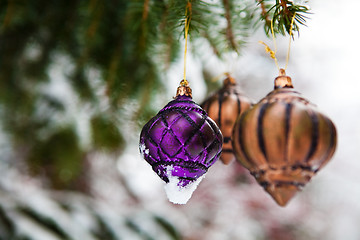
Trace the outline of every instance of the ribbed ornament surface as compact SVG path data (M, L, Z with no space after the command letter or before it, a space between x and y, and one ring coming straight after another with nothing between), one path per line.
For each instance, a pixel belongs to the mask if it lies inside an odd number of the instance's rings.
M243 166L245 166L256 179L261 186L270 194L279 205L284 206L331 158L335 151L337 138L335 126L331 120L323 114L318 111L316 107L294 90L290 83L290 87L281 87L275 85L275 90L271 92L251 109L242 114L235 125L233 135L233 147L237 158Z
M235 80L230 77L224 80L223 87L206 99L201 105L208 114L208 116L214 120L221 131L224 137L223 149L221 154L220 159L224 164L228 164L232 162L235 158L232 147L232 134L234 125L239 115L248 109L253 105L253 101L248 97L242 93L239 87L236 83Z

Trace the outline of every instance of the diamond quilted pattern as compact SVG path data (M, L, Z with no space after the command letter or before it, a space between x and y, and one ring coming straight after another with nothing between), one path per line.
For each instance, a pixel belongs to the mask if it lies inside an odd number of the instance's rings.
M216 139L216 134L213 129L207 121L205 121L201 127L200 130L202 134L202 138L204 142L204 146L206 147L210 145L212 143L213 139Z
M220 156L223 139L221 132L216 125L207 115L205 111L188 97L179 95L176 99L170 102L153 118L144 126L140 136L140 149L146 161L152 165L154 171L166 182L168 181L168 174L181 177L184 181L182 183L184 186L202 176L207 170Z
M215 159L216 153L217 155L220 151L221 153L221 147L219 150L219 143L216 139L207 149L208 154L205 162L203 163L206 165L212 165L215 160L214 157Z
M155 137L156 136L161 136L164 130L164 128L166 128L165 124L160 120L162 119L157 119L151 127L149 131L149 135L154 142L158 145L159 145L161 138Z
M157 146L149 139L148 138L145 142L145 146L147 146L147 148L143 150L143 155L146 156L150 155L151 156L157 156ZM156 157L155 159L157 159Z
M195 129L195 128L187 119L182 116L182 117L177 119L174 123L171 124L171 129L177 137L179 141L183 144L192 136Z
M160 144L161 149L170 157L174 157L179 151L181 149L182 145L176 137L171 131L167 131L161 141Z
M202 114L195 111L191 112L187 112L187 114L188 118L194 121L195 122L200 121L198 120L203 118L203 115Z
M182 117L180 113L175 111L170 111L169 113L164 116L164 118L166 122L167 126L170 126L175 123L178 119Z
M187 153L192 157L194 158L200 154L204 149L204 144L201 137L200 138L199 134L197 134L193 136L189 142L186 148Z

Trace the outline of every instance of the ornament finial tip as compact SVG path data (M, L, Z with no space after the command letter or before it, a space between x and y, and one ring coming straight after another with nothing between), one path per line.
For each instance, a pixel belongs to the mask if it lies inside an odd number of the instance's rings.
M288 76L286 76L285 70L281 68L280 70L279 68L279 76L275 78L274 83L274 89L283 88L293 88L292 81L290 77Z
M226 73L227 78L225 80L224 78L223 84L226 85L235 85L236 83L235 79L229 74L231 73Z
M184 96L184 95L189 97L192 98L192 90L189 86L189 84L187 80L186 79L182 79L184 80L181 80L180 85L177 89L177 92L175 98L179 96Z
M284 69L280 68L279 71L279 76L286 76L286 73Z
M189 84L187 80L186 79L183 79L182 81L181 79L180 86L189 86Z

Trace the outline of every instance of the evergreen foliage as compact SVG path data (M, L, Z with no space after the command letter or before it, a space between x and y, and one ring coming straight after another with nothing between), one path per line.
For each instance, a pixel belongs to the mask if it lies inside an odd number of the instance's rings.
M47 239L77 240L81 239L92 240L104 240L139 239L139 240L152 239L164 239L179 240L184 238L181 235L174 227L173 223L154 213L150 212L146 212L140 216L132 215L118 215L113 209L104 211L104 206L101 206L91 198L82 195L70 193L64 193L61 197L53 192L45 192L37 191L26 199L24 199L24 194L4 190L1 181L0 186L0 190L6 193L6 197L1 196L0 201L0 240ZM140 217L151 225L153 230L145 229L141 226L142 222L138 218Z
M298 5L294 3L296 1L280 0L276 0L274 5L273 1L265 0L258 0L258 4L260 5L262 11L261 15L262 20L264 20L264 29L267 35L271 35L271 25L273 25L274 34L278 33L284 35L287 33L290 34L291 23L294 16L294 22L292 32L299 32L299 25L305 25L306 20L307 16L303 15L309 13L309 8L304 5Z
M125 145L123 126L126 122L140 119L144 121L156 112L151 103L163 89L162 74L181 54L185 19L190 20L190 41L199 41L206 42L212 47L214 54L220 57L227 51L241 52L246 39L261 22L265 27L265 31L269 33L269 18L273 22L275 32L282 34L289 32L291 19L296 14L295 21L304 25L305 19L303 14L308 12L308 8L287 0L242 1L238 0L207 1L197 0L180 1L176 0L136 0L126 1L120 0L108 1L92 0L50 1L46 0L26 1L9 0L0 2L0 105L1 123L20 162L26 162L31 172L48 177L53 188L72 188L86 165L86 156L87 152L104 150L119 154ZM72 113L86 106L89 118L91 145L83 145ZM66 90L70 95L70 99L61 98L48 89L60 82L71 87ZM132 117L120 119L129 112L126 106L131 100L137 103L130 113ZM299 30L298 24L294 24L293 32Z
M11 152L0 158L0 168L7 164L20 170L14 178L21 178L20 185L9 190L5 178L0 179L0 239L44 239L48 236L53 239L184 239L184 235L173 222L156 213L141 209L147 216L136 217L125 208L142 204L138 196L129 190L127 179L119 173L116 179L123 188L115 190L128 195L125 201L127 205L119 207L123 212L113 206L107 209L94 199L89 185L94 181L91 170L95 154L108 156L107 160L118 158L126 147L129 133L147 121L158 111L153 103L165 89L163 73L182 55L185 21L190 22L189 35L189 44L207 44L219 59L227 52L241 53L248 37L259 27L264 27L264 31L270 36L272 22L275 34L285 34L290 32L291 19L295 16L292 32L299 32L299 24L304 24L309 8L288 0L114 0L109 1L93 0L9 0L0 2L0 145L3 138L8 144ZM24 182L30 181L25 174L36 175L41 183L51 189L27 192ZM255 215L260 217L264 210L259 202L248 206L254 208L260 206ZM211 225L204 219L197 225ZM115 162L110 162L111 169L116 169ZM245 179L237 179L236 187ZM111 175L107 168L103 175ZM57 190L71 190L58 194ZM85 193L87 197L70 191Z

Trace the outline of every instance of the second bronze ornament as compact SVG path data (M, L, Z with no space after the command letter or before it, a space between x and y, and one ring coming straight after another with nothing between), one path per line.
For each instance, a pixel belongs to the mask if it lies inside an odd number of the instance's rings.
M220 158L223 163L227 165L231 163L235 158L232 147L232 133L235 122L239 115L248 109L252 106L254 102L250 98L243 94L239 87L234 78L229 75L228 74L226 79L224 79L222 88L217 91L205 100L201 105L204 110L208 113L209 117L213 119L219 127L224 137L223 149Z

